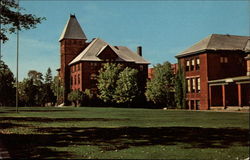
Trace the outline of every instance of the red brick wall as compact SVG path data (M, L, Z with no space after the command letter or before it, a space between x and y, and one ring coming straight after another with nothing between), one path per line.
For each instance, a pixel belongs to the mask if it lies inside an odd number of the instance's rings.
M225 78L240 76L245 76L247 67L246 62L244 58L245 56L246 58L247 54L234 52L234 53L227 51L221 51L217 53L209 53L207 57L208 57L208 64L209 62L208 69L208 80L222 79ZM222 63L221 61L221 58L227 58L227 63L224 62L224 59Z
M197 55L184 57L179 59L185 71L186 61L187 59L191 59L196 57L198 56L200 60L200 70L196 71L197 70L185 72L186 79L187 78L200 77L200 85L201 89L200 93L188 93L186 94L186 98L189 105L191 100L193 101L200 100L200 108L201 110L205 110L209 109L209 96L208 81L211 80L226 78L246 75L246 61L244 61L244 57L248 56L247 55L247 54L240 52L235 51L233 52L230 51L226 52L220 51L215 52L203 53ZM233 91L234 93L228 93L228 96L232 96L237 97L235 94L235 88L229 88L227 92L229 92ZM221 103L220 97L213 95L213 102L216 103ZM228 103L232 104L236 104L237 100L233 99ZM222 63L221 61L221 57L223 57ZM194 104L195 106L195 101Z
M75 40L65 39L60 42L61 61L60 74L64 88L64 103L67 103L67 94L69 93L70 89L70 68L68 65L88 44L84 42L86 41L84 40Z
M81 69L82 65L81 63L76 63L78 64L71 65L70 68L70 85L71 90L82 90L82 73Z
M179 59L180 62L183 67L183 71L184 69L186 79L199 78L200 78L200 93L186 93L186 97L187 103L188 104L192 103L189 101L193 101L194 105L194 109L196 109L196 102L199 101L200 101L200 105L199 109L202 110L207 110L208 108L208 93L207 74L207 54L203 53L198 55L184 57ZM199 58L200 60L200 69L198 70L194 69L193 71L185 71L186 65L186 60L190 60L195 58ZM188 106L189 109L192 109L190 108L192 107Z

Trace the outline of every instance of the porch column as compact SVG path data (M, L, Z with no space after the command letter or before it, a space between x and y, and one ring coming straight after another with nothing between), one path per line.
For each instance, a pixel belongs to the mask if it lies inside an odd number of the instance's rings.
M242 99L241 88L241 84L238 84L238 104L241 108L242 104Z
M223 103L223 107L226 108L226 96L225 89L225 85L222 85L222 95Z
M191 100L188 100L189 110L191 110Z
M213 86L209 86L209 107L213 106L212 105L212 88L211 87Z

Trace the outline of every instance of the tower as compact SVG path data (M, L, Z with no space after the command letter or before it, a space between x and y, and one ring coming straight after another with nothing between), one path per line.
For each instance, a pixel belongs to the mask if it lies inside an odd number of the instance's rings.
M64 92L63 99L65 105L68 105L67 96L70 90L70 69L68 65L83 49L87 47L88 43L86 43L87 38L86 37L82 29L75 16L76 15L70 15L70 17L66 24L62 33L59 40L60 44L60 76L62 84L64 88Z

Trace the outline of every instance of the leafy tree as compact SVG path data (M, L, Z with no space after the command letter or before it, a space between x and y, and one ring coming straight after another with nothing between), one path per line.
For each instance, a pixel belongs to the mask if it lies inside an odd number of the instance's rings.
M123 71L119 73L119 78L117 81L117 86L115 90L115 94L113 95L114 99L117 103L127 103L128 105L133 102L138 95L139 95L138 82L137 77L138 71L134 69L132 69L128 67L126 67Z
M68 95L68 100L72 102L73 102L75 107L80 105L81 100L82 102L83 97L83 93L81 91L77 90L75 90L71 91Z
M36 105L41 106L39 105L44 105L44 99L45 95L43 85L43 77L42 73L38 72L34 70L30 70L28 73L28 79L23 82L25 82L24 85L25 86L24 89L25 93L29 98L28 103L27 105L31 106Z
M22 10L23 12L24 8L19 7L15 0L1 0L0 3L0 17L1 25L0 39L4 41L3 42L7 41L8 39L7 35L10 34L15 33L17 29L19 30L26 29L24 30L35 28L37 24L41 23L41 22L46 19L43 17L36 17L35 15L22 13Z
M175 97L177 109L178 108L184 109L185 107L185 97L186 89L185 78L184 74L183 69L180 63L178 65L178 70L176 75L175 88Z
M151 101L156 104L163 105L169 107L173 105L173 101L172 95L174 88L174 77L173 72L171 68L171 63L167 62L166 61L163 65L159 64L157 64L154 68L154 75L152 79L150 79L152 80L147 82L147 89L145 94L148 101Z
M9 68L4 62L0 60L0 106L8 106L13 105L15 96L15 89L13 83L14 85L14 78L13 74Z
M26 91L27 84L26 86L26 84L28 80L26 77L23 81L19 82L18 83L18 89L19 101L19 105L23 106L27 105L29 100L29 96L27 95L25 91Z
M99 74L97 78L97 86L99 91L99 95L98 97L105 102L114 102L113 96L114 96L117 85L117 83L116 83L119 77L118 78L120 70L121 72L121 67L122 66L111 63L106 63L102 69L100 69Z

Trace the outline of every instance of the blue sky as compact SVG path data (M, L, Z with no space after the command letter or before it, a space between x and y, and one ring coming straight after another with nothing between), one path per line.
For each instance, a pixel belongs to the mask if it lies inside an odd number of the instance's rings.
M59 52L59 44L58 40L63 29L71 13L75 14L89 41L96 37L98 37L113 45L120 45L127 46L135 52L138 45L142 45L143 56L146 60L150 61L152 65L166 61L170 61L172 63L176 63L175 55L200 40L214 33L221 34L244 35L249 35L250 21L250 1L159 1L63 1L20 1L21 7L25 8L27 13L32 13L38 16L43 16L48 19L42 23L38 25L36 29L22 31L20 34L20 42L19 81L26 77L29 70L36 70L44 74L49 66L55 76L56 70L59 66L60 57ZM10 35L10 41L6 42L2 47L3 59L15 74L16 60L16 35Z

